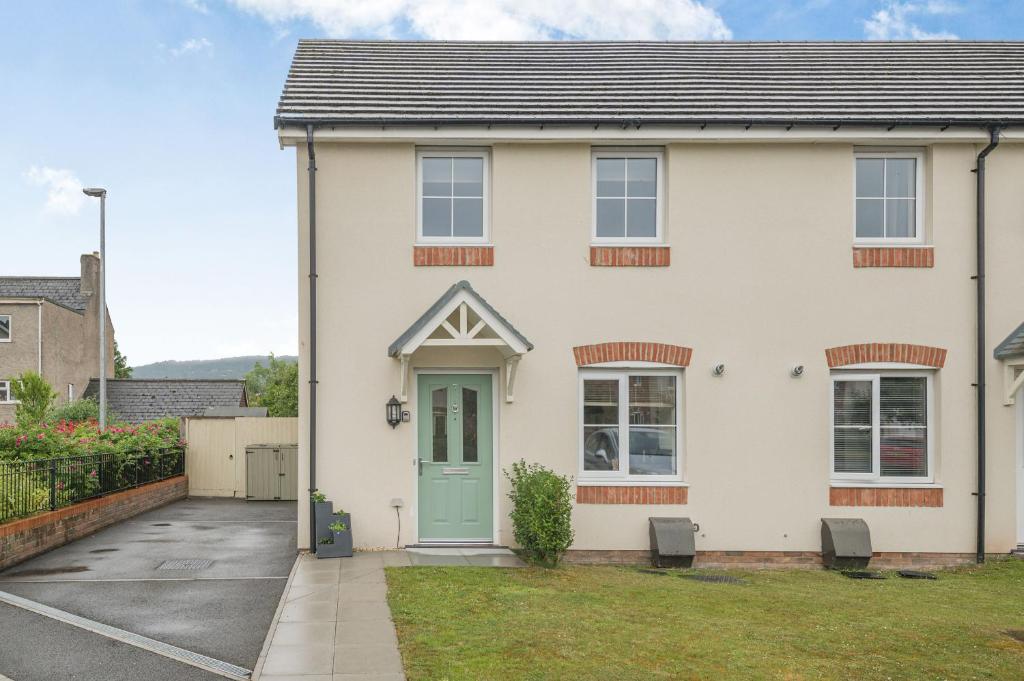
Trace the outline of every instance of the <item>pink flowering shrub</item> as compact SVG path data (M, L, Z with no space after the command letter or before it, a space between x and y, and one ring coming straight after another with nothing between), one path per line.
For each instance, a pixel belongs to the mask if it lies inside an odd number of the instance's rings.
M30 425L0 425L0 460L26 460L63 457L102 453L124 454L134 452L144 452L185 446L179 432L179 421L173 417L137 425L122 423L110 425L102 433L96 420L70 421L64 420Z

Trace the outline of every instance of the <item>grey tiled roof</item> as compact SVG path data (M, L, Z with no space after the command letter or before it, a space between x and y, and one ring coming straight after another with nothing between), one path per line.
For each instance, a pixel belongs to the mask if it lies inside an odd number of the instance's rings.
M996 359L1003 359L1024 356L1024 322L995 348L994 355Z
M682 124L767 122L803 124L955 124L1024 123L1024 42L917 41L913 42L446 42L302 40L298 45L278 107L275 124L312 121L360 124L445 123L611 123Z
M486 310L494 317L508 328L511 333L525 346L528 351L533 349L534 345L472 288L468 281L462 280L453 285L426 311L404 332L389 346L387 352L389 357L397 357L406 344L414 336L460 291L465 290Z
M243 380L130 379L107 380L108 409L120 418L133 423L139 423L164 417L201 416L211 407L248 407ZM83 396L99 398L99 381L92 378Z
M43 298L78 312L85 312L89 297L81 294L81 281L79 277L0 277L0 297L25 298Z

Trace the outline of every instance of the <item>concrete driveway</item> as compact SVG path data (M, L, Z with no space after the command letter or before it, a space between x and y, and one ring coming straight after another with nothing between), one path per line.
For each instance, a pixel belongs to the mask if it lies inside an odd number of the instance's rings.
M0 573L0 591L15 596L4 602L0 594L0 673L16 681L87 679L215 679L224 678L132 643L132 638L97 634L104 625L246 669L253 669L296 556L296 502L246 502L241 500L192 498L137 516ZM49 607L85 620L53 618L16 602L20 596L45 610Z

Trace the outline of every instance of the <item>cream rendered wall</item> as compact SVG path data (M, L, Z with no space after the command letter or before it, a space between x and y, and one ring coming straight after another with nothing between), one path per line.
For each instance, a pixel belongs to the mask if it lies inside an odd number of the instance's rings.
M514 405L499 401L499 466L520 458L539 461L569 476L578 474L577 371L570 349L574 345L620 340L654 341L691 346L694 360L685 373L684 470L691 497L687 506L582 505L575 508L576 549L647 549L647 516L684 514L701 523L698 550L818 550L820 517L860 516L870 523L876 551L974 551L974 267L974 145L935 145L926 159L929 226L936 252L934 269L852 269L853 147L848 144L672 144L666 148L666 239L673 249L670 268L592 268L588 262L591 222L591 146L584 144L497 144L492 147L491 212L495 267L412 267L415 233L415 147L410 144L321 144L317 146L319 297L319 392L318 487L353 514L357 546L394 546L396 526L390 498L403 497L401 544L415 542L415 423L392 429L384 423L384 402L400 388L399 364L384 349L454 282L464 278L537 346L520 362ZM829 346L874 341L920 343L949 349L946 367L936 374L936 481L946 490L943 509L829 507L830 381L823 350ZM1011 178L1024 168L1024 154L1008 145L992 156L989 213L993 252L990 291L991 347L1024 318L1015 271L1023 209ZM999 405L1001 371L993 360L990 369L990 477L988 549L1006 552L1014 541L1013 413ZM306 157L298 147L300 303L300 479L308 453L308 370ZM497 352L434 350L414 354L414 366L498 367ZM502 480L499 543L512 543ZM728 367L723 378L712 378L709 367L721 361ZM793 364L807 365L803 379L789 377ZM414 383L407 407L417 419ZM302 499L299 516L305 524L308 504ZM306 545L308 530L300 526L300 545Z

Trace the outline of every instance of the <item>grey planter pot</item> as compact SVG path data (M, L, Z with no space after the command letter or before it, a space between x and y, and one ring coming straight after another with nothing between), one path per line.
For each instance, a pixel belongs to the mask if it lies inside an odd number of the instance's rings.
M333 502L328 501L315 504L315 524L316 536L318 543L321 538L331 537L331 531L328 526L335 521L333 514Z
M328 528L327 535L332 538L333 543L322 544L318 543L316 552L317 558L351 557L353 553L353 544L351 518L349 513L330 514L328 525L338 522L343 523L347 529L341 532L334 532Z

